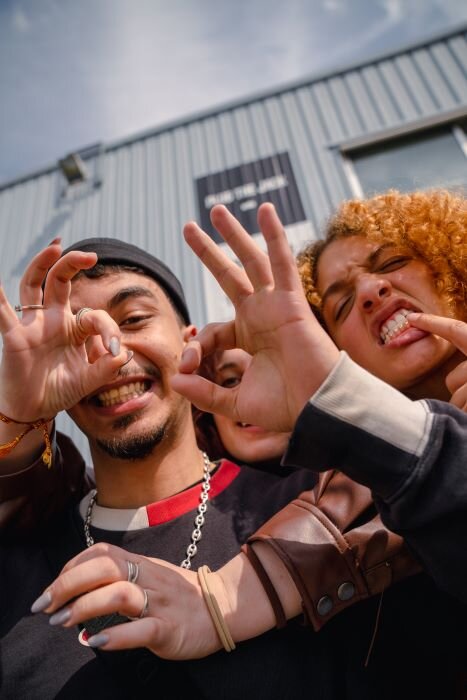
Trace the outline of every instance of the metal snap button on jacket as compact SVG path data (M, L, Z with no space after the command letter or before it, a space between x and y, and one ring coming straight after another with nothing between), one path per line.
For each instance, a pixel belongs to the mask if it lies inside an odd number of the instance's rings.
M346 601L353 597L355 593L355 585L351 582L344 582L338 587L337 594L338 598L342 601Z
M320 616L325 616L330 612L333 607L333 602L330 596L326 595L319 599L317 606L317 610Z

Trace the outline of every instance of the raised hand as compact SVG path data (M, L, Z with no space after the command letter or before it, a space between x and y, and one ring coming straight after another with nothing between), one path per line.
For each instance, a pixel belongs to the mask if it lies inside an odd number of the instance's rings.
M3 351L0 366L0 411L14 420L25 422L52 418L61 410L68 409L89 393L114 378L120 367L127 360L127 353L119 349L120 332L118 326L106 312L92 310L83 315L78 326L70 305L71 280L79 270L92 267L97 259L95 254L72 251L60 259L61 247L56 239L32 260L22 278L20 286L20 305L44 305L38 309L25 309L19 319L0 285L0 330L3 340ZM114 352L103 353L93 365L88 362L85 344L87 337L100 334L104 347ZM44 294L40 288L46 278Z
M258 223L267 244L268 254L262 252L235 218L222 206L215 206L210 214L213 224L243 265L243 270L233 261L193 222L186 225L184 231L186 241L203 263L211 272L234 305L235 321L208 325L188 346L183 355L179 373L172 380L173 387L201 409L230 416L240 421L257 424L271 430L282 431L291 430L299 413L308 399L326 378L338 359L338 350L314 317L305 298L294 259L281 224L273 205L264 203L258 211ZM228 349L240 346L254 357L237 388L226 389L193 374L203 357L216 349Z
M449 341L459 350L467 356L467 323L459 320L429 314L419 313L412 313L408 318L411 325L439 336ZM452 395L450 401L454 405L465 412L467 412L467 360L457 365L455 369L448 374L446 378L446 386Z

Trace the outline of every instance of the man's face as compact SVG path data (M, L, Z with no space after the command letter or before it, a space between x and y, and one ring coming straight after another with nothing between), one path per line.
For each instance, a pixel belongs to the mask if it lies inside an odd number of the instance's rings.
M214 415L214 421L221 440L227 451L236 459L243 462L251 463L280 458L284 453L288 443L289 433L278 433L267 431L257 426L236 421L221 415ZM227 388L233 388L241 382L243 375L251 362L251 355L240 349L232 349L220 353L215 365L213 382Z
M424 263L407 253L401 252L392 247L370 243L362 237L356 236L333 241L325 250L319 260L317 286L323 301L323 315L328 331L338 346L349 354L352 359L372 373L400 390L407 390L439 371L455 351L451 344L440 338L409 326L404 317L412 310L452 317L452 312L436 290L430 270Z
M133 358L121 371L117 379L82 400L68 412L87 436L92 447L99 446L111 455L113 447L118 448L114 456L119 456L119 448L133 450L135 457L143 457L152 451L151 441L159 442L162 437L173 436L190 414L188 402L170 388L169 379L176 371L184 343L192 333L192 327L181 327L175 311L163 291L153 279L134 272L118 272L95 279L80 277L73 282L70 301L74 314L81 307L101 308L108 312L120 327L122 349L133 350ZM86 344L89 361L94 362L106 351L99 338L89 338ZM143 451L138 452L138 443ZM111 445L110 452L105 446Z

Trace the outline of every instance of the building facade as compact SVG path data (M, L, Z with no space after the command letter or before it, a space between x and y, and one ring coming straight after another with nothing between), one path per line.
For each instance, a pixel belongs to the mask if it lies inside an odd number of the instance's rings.
M195 218L222 245L209 223L209 209L219 201L231 208L256 238L256 209L262 201L274 201L283 220L292 246L297 249L306 241L319 236L323 223L340 201L394 187L405 190L434 186L465 187L467 178L467 26L358 65L346 67L178 121L111 144L97 144L45 169L0 186L0 276L10 300L16 304L19 278L30 258L58 234L66 246L86 236L108 236L130 241L162 258L183 281L194 322L201 326L207 321L229 318L231 311L226 299L184 243L181 232L184 222ZM65 417L58 422L83 447L83 439Z

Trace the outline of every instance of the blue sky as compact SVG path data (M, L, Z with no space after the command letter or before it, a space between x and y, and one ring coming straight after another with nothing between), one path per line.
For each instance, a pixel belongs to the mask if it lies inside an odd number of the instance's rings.
M100 141L107 142L288 82L387 51L467 22L467 2L459 0L273 0L0 0L0 183L48 165L69 152Z

